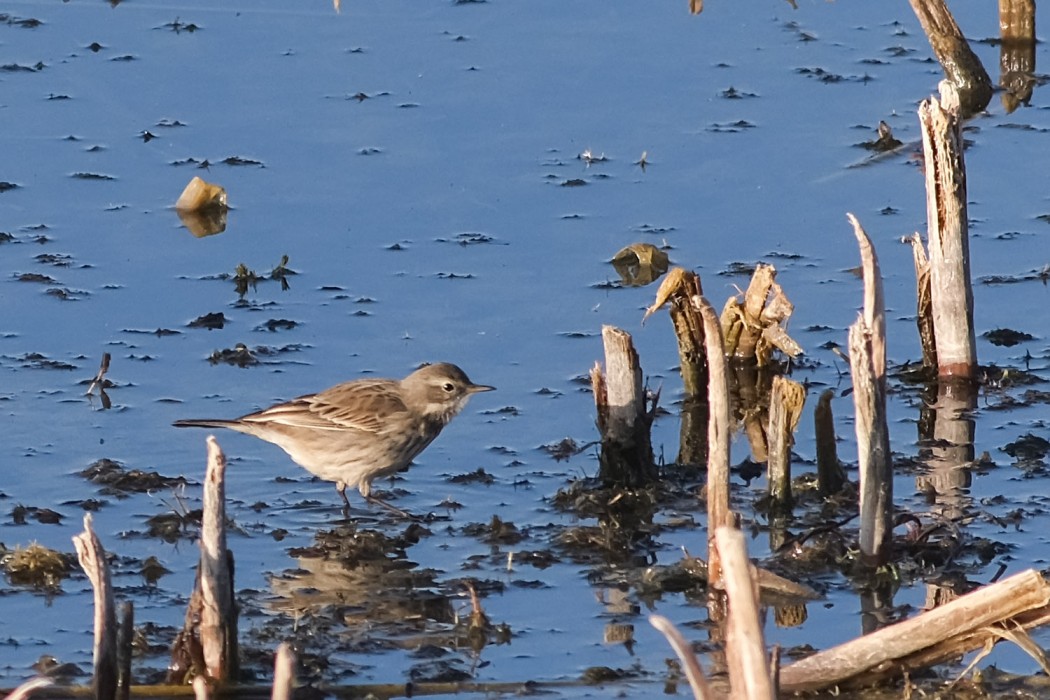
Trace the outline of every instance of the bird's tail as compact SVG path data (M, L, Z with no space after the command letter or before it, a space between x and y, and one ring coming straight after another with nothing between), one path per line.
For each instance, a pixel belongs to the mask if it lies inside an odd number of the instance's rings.
M172 426L179 427L221 428L235 428L236 422L231 420L217 419L184 419L174 421Z

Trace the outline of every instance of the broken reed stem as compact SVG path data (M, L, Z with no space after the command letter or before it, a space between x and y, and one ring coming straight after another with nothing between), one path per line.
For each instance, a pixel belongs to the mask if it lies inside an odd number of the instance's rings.
M793 502L791 488L791 471L790 467L791 449L794 443L793 435L800 419L805 400L806 392L802 385L779 375L773 378L771 395L768 433L769 437L768 476L771 510L789 513Z
M869 238L857 219L849 213L849 219L859 246L864 277L864 310L849 332L849 351L853 388L860 488L860 527L859 544L862 566L878 567L887 561L892 525L893 476L886 415L885 373L886 369L884 304L881 277L877 257Z
M775 267L760 263L756 267L742 302L732 298L727 303L723 310L722 319L723 330L726 335L726 351L735 358L754 360L758 344L761 338L764 325L761 318L769 292L775 281ZM739 324L734 323L734 318L737 314L741 320Z
M827 389L820 395L814 413L818 490L821 496L828 496L840 492L845 485L846 477L837 453L836 436L831 402L836 392L832 389Z
M204 676L196 676L193 680L191 684L195 700L209 700L210 696L210 691L208 682Z
M272 700L292 700L295 688L295 666L296 660L294 652L288 642L279 644L275 657L274 668L274 678Z
M716 544L722 564L722 580L728 599L728 613L726 639L726 651L730 677L731 697L752 700L776 697L765 649L764 638L757 605L757 585L752 576L752 569L747 553L744 535L734 527L720 526L715 533Z
M971 49L944 0L909 0L914 11L948 80L960 94L966 114L973 115L987 107L993 94L992 84L989 76L978 58Z
M719 319L714 309L703 296L694 296L691 301L699 311L704 322L705 344L709 365L708 400L710 411L708 426L708 467L706 496L707 504L709 580L718 580L721 576L721 563L713 535L718 527L734 525L729 503L730 417L728 386L722 332Z
M699 276L690 271L683 270L675 292L670 295L670 314L677 340L681 374L685 392L691 397L706 398L707 376L708 366L705 349L703 323L690 299L703 293Z
M84 532L73 537L79 561L93 587L94 595L94 637L93 660L94 672L92 684L94 696L99 700L112 700L116 697L118 676L117 637L115 605L110 573L101 542L93 530L91 513L84 515Z
M935 371L938 365L935 332L933 320L930 264L920 236L916 231L908 240L911 244L916 278L916 322L920 340L923 362L923 367L931 371Z
M885 392L886 366L884 296L882 278L878 259L869 237L857 218L851 213L847 213L847 218L851 225L859 248L864 289L863 308L863 321L871 334L873 367L880 388Z
M872 357L871 334L861 318L849 329L849 350L855 410L855 427L857 442L860 495L860 522L859 545L862 563L869 567L878 567L887 561L892 527L892 474L885 414L885 398L878 385Z
M705 346L703 322L691 299L702 294L700 278L693 272L677 267L669 272L659 286L654 303L647 310L642 322L665 304L670 302L670 314L677 341L680 371L686 396L682 405L678 464L702 464L706 462L706 429L708 417L707 394L708 365Z
M200 621L200 634L203 656L208 675L215 680L224 681L236 677L238 662L237 629L237 614L233 598L232 554L227 550L225 524L225 492L224 479L226 459L214 436L207 436L207 466L203 496L203 511L201 531L200 589L203 604Z
M703 673L698 660L691 646L670 620L663 616L654 614L649 616L650 624L663 634L679 659L684 670L695 700L704 700L714 697Z
M49 678L38 676L27 681L3 696L5 700L27 700L31 697L39 695L41 690L52 686L54 682Z
M782 692L791 693L827 689L855 678L861 683L862 674L877 674L883 671L896 671L898 676L902 670L921 667L909 663L909 657L926 654L958 637L970 635L994 624L1008 624L1012 617L1029 610L1046 607L1050 600L1050 586L1037 571L1027 570L996 583L969 593L939 607L904 621L885 627L833 648L812 655L780 669L780 688Z
M130 600L120 606L120 618L116 641L118 665L117 690L117 700L127 700L130 696L130 690L132 678L131 671L131 665L133 653L134 635L134 605Z
M939 377L971 381L975 379L977 368L975 340L973 328L973 300L970 272L967 209L967 190L958 94L949 82L941 81L941 100L931 97L920 104L919 117L922 134L925 166L928 226L928 252L930 267L931 305L937 356Z
M604 484L626 487L639 487L649 483L657 477L657 471L653 460L650 433L657 398L653 398L650 411L643 381L639 358L629 332L610 326L603 326L602 332L605 356L605 375L597 363L591 374L597 412L597 422L602 438L600 458L600 478Z

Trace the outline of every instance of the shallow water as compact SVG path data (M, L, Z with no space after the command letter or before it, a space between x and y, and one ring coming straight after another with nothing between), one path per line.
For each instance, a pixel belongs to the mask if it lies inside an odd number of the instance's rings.
M935 90L941 73L909 8L860 2L712 3L696 18L680 3L411 3L394 1L293 5L272 0L215 7L156 3L11 3L0 27L0 180L18 186L0 193L2 275L0 328L2 505L52 508L64 516L60 525L1 518L0 540L9 547L40 543L69 552L87 498L105 501L94 522L106 547L121 557L115 579L142 621L180 625L196 562L193 543L170 544L143 534L145 518L198 502L199 487L114 498L77 474L99 458L200 482L204 433L171 429L174 418L233 416L364 374L401 376L423 361L450 360L499 392L480 395L395 487L399 507L434 512L445 498L463 504L404 554L434 575L419 589L462 597L463 576L492 582L484 609L513 632L509 643L442 657L481 680L572 679L592 665L638 670L640 683L661 682L670 650L644 619L650 608L681 624L707 619L702 608L676 594L646 603L607 573L599 585L567 557L547 568L507 564L507 553L548 549L552 532L571 521L549 504L558 489L598 468L593 449L558 463L540 447L572 436L580 445L595 439L593 400L580 379L601 355L600 326L613 323L633 332L646 371L671 408L679 393L673 337L663 315L639 325L653 288L620 288L608 259L637 240L667 246L673 263L698 270L716 307L748 278L725 273L734 262L772 261L797 310L791 328L813 362L795 378L846 389L842 363L822 344L843 343L860 303L856 248L844 212L856 213L877 245L886 284L890 363L917 359L911 251L897 240L926 225L915 106ZM1014 284L981 284L989 276L1031 276L1047 264L1046 95L1037 88L1030 106L1008 115L997 99L966 128L977 333L1008 326L1036 337L1010 349L978 341L981 363L1029 367L1045 379L1047 287L1036 278ZM238 586L253 612L241 622L246 638L296 639L311 651L303 620L356 610L374 579L301 583L335 595L291 614L283 581L304 564L295 552L341 522L332 485L312 481L276 448L239 435L219 435L231 461L228 485ZM977 474L963 499L991 517L1023 512L1019 528L978 517L973 531L1012 547L970 577L985 582L1003 562L1014 572L1046 559L1044 469L1019 470L1001 448L1027 432L1046 436L1046 410L1039 404L1003 412L983 410L999 398L987 393L978 409L975 454L988 450L998 467ZM90 590L79 575L49 596L7 584L0 599L1 671L13 683L43 653L90 668ZM319 676L332 681L405 681L422 655L360 643L388 633L382 621L365 628L350 613L334 633L347 643ZM859 634L858 602L839 581L799 628L766 627L768 643L825 647ZM223 234L197 239L182 226L171 205L196 174L227 187L232 208ZM894 452L916 456L916 397L902 392L890 408ZM288 255L289 289L266 279L239 300L229 276L240 262L264 275ZM690 527L660 532L658 564L677 562L682 545L700 554L705 531ZM880 119L909 145L901 153L858 168ZM498 515L527 534L519 544L491 544L463 529ZM112 353L110 411L82 396L104 352ZM995 9L953 7L972 40L997 35ZM264 349L251 369L208 363L213 352L240 343ZM677 452L677 419L658 420L653 441L669 462ZM835 401L843 459L852 460L851 400ZM899 506L928 510L911 473L896 483ZM135 572L149 554L173 572L148 590ZM634 645L603 642L609 623L634 624ZM992 657L1010 670L1031 671L1035 664L1010 649ZM188 322L211 311L226 314L222 330L188 329ZM812 422L807 408L795 452L812 460ZM397 534L403 527L362 509L362 525ZM973 46L995 78L999 49L983 41ZM924 589L903 588L893 602L922 607ZM480 467L494 478L491 484L449 482ZM769 553L764 535L750 541L753 557ZM293 320L292 329L266 330L272 320ZM577 156L586 150L607 160L588 164ZM452 623L434 613L430 627ZM748 453L740 439L732 461Z

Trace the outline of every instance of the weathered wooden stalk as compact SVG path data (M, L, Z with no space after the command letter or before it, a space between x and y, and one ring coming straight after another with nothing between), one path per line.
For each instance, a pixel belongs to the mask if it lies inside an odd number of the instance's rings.
M116 642L118 663L117 694L118 700L127 700L130 696L130 690L132 678L131 672L134 638L134 607L132 601L126 601L120 607L120 616Z
M823 496L829 496L840 492L846 483L846 477L837 453L836 436L831 402L836 391L828 389L820 394L814 413L814 421L818 486L819 493Z
M860 522L859 545L862 563L872 568L887 562L892 526L892 469L887 437L884 396L879 389L872 354L872 334L859 318L849 331L849 346L854 395L860 493Z
M946 4L945 0L909 0L911 5L923 28L948 81L952 83L959 92L966 115L972 115L986 108L991 99L993 90L990 78L977 56L973 52Z
M79 561L93 587L94 599L94 636L93 659L94 673L92 683L94 697L98 700L112 700L116 699L118 675L117 628L114 595L104 549L92 526L92 516L88 512L84 517L84 532L73 537Z
M743 534L734 527L720 526L715 533L716 544L722 564L722 576L728 600L728 611L726 641L726 653L729 670L731 691L730 697L751 700L776 697L776 690L772 681L757 604L757 584L752 574L752 567L748 558Z
M296 659L294 651L288 643L281 643L275 655L273 692L270 700L292 700L295 688L295 667Z
M977 371L976 349L973 325L973 300L970 272L967 209L967 189L957 91L949 83L942 81L940 102L934 96L920 104L919 116L923 139L926 181L928 228L928 252L930 267L931 303L939 378L973 381Z
M200 542L201 556L194 588L187 610L186 621L173 646L173 656L169 674L169 683L184 683L192 677L204 676L221 683L236 677L238 668L237 609L234 599L233 555L226 547L224 478L226 463L224 454L213 436L207 436L207 465L203 493L203 509Z
M1044 616L1050 599L1050 586L1037 571L1027 570L909 619L880 629L833 648L815 654L782 668L780 672L781 692L790 693L829 689L845 685L860 685L900 674L910 669L924 668L931 664L960 656L965 652L1002 639L1005 631L1014 627L1013 618L1026 611L1040 609Z
M658 289L655 302L646 312L645 319L666 303L670 303L670 315L676 336L679 358L679 367L686 396L682 404L678 464L705 464L707 452L706 436L708 415L707 394L708 365L704 338L703 321L690 298L703 294L700 279L694 272L675 267L666 276Z
M730 458L730 417L723 338L719 319L713 307L701 296L694 296L691 301L699 310L705 326L705 343L709 365L708 400L710 411L708 426L707 512L709 580L717 580L721 575L721 565L714 534L718 527L735 525L729 502Z
M881 275L876 254L867 235L856 218L850 213L849 218L860 248L864 281L864 309L859 319L849 329L849 349L855 410L855 425L860 478L860 525L859 546L862 565L876 567L887 561L892 529L893 476L886 413L885 382L886 378L885 324Z
M677 268L667 278L668 282L675 282L675 290L669 295L670 305L670 315L676 335L683 387L687 395L706 398L707 376L707 361L704 343L704 333L702 320L690 301L691 297L703 294L699 276L690 271Z
M800 419L805 400L806 389L800 384L781 376L776 376L773 381L770 402L768 434L769 453L768 458L768 475L770 506L772 510L783 513L790 512L793 502L791 487L791 471L790 467L791 449L794 443L794 433Z
M916 281L916 321L920 342L924 368L931 372L935 372L938 366L935 330L933 321L931 279L930 263L919 233L914 233L909 240L912 248Z
M703 673L692 647L670 620L660 615L650 615L649 620L652 626L663 634L680 660L695 700L706 700L717 696L712 691Z
M208 676L221 682L236 677L238 664L237 611L233 596L234 591L232 556L226 545L225 482L226 458L214 437L208 436L207 441L208 461L203 496L203 510L201 536L201 590L203 601L201 620L201 639Z
M602 437L599 475L604 484L625 487L644 486L658 477L652 454L650 431L658 396L649 397L644 386L640 361L629 332L610 326L604 326L602 332L605 356L605 373L597 363L590 373L597 412L597 424Z

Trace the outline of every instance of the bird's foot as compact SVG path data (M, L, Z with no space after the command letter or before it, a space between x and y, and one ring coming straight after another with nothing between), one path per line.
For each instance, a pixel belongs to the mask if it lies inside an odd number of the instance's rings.
M422 522L426 519L410 513L374 496L366 496L366 500L370 503L382 506L402 518L415 522Z

